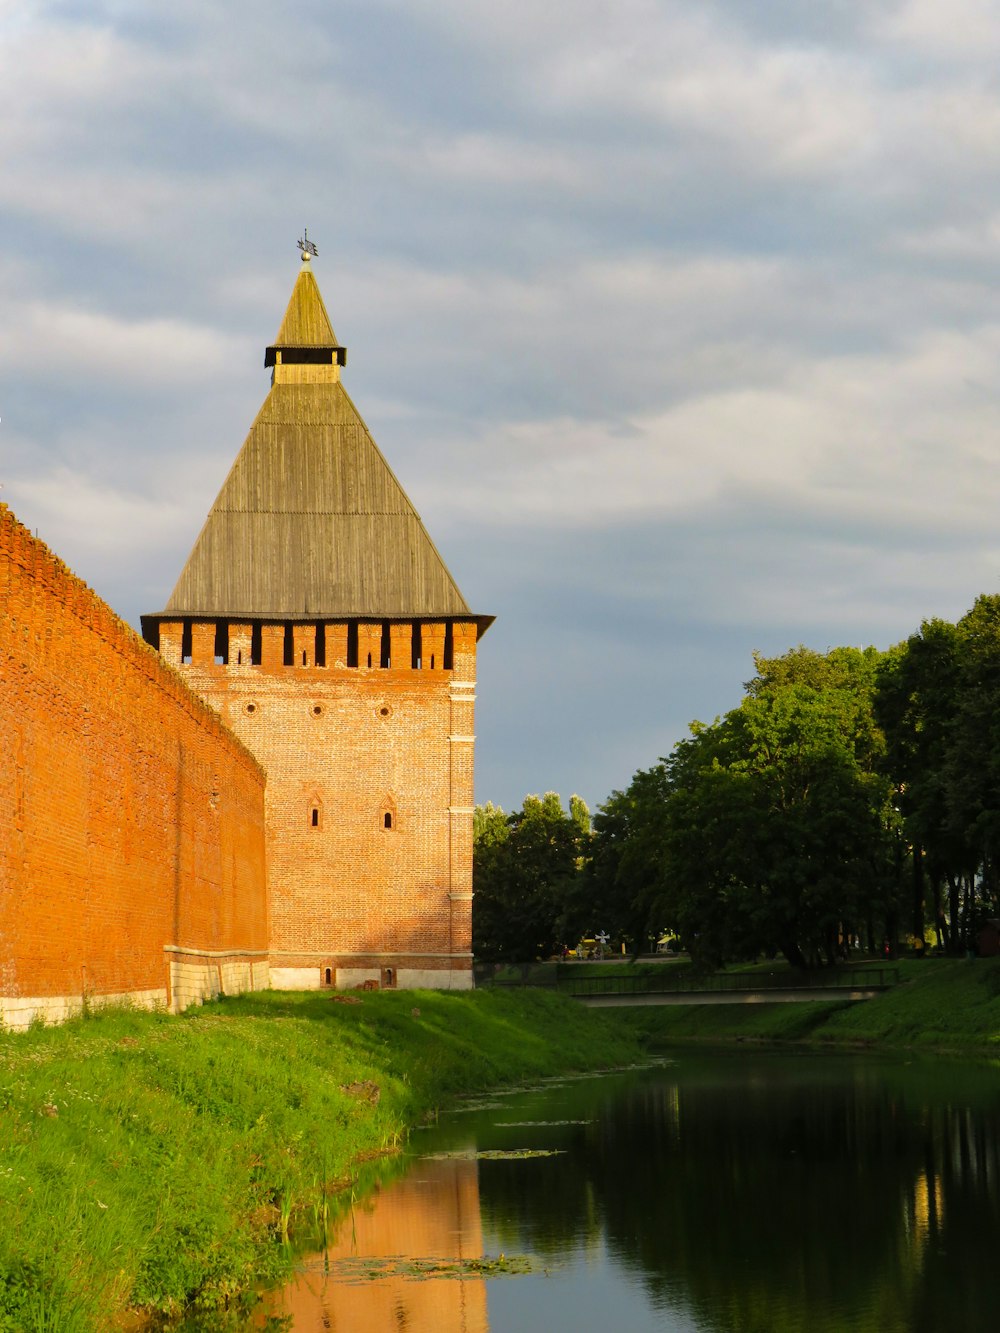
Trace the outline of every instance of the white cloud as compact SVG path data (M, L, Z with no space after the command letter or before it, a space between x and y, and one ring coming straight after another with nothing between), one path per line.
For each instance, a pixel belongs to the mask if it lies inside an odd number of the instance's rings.
M118 562L135 554L168 546L187 526L187 516L177 501L159 501L138 493L96 483L92 477L65 466L56 466L42 475L20 477L10 490L18 497L12 507L19 518L37 531L52 546L58 533L57 553L79 567L113 569L108 560Z
M102 312L31 300L10 311L11 322L0 327L0 356L8 372L57 380L111 380L130 392L139 387L174 385L179 389L192 382L209 380L255 355L256 349L250 339L229 337L213 329L192 325L176 319L131 319Z
M949 0L946 5L937 0L899 0L886 9L872 9L870 23L872 33L883 40L911 47L938 62L959 57L981 66L983 61L1000 54L1000 14L993 0Z
M491 51L502 50L513 71L516 94L557 121L578 115L591 126L601 117L601 139L619 122L620 136L646 132L645 158L661 153L696 152L699 137L741 156L740 169L764 175L837 172L868 158L879 141L878 88L865 53L751 36L727 15L702 6L631 0L611 7L603 4L473 6L435 3L439 21L442 10L467 43ZM687 136L687 144L649 137L657 131Z
M462 474L461 490L446 481L441 487L456 510L499 525L555 524L572 528L618 524L630 518L699 516L708 524L723 524L725 514L740 506L864 526L869 533L900 529L929 533L961 532L987 539L995 527L992 498L1000 484L1000 399L991 387L1000 380L1000 325L968 335L940 334L918 338L895 355L851 356L788 363L782 385L717 392L690 398L662 412L632 416L627 433L606 422L569 418L500 424L477 440L477 467Z
M903 232L897 239L898 249L917 256L954 261L995 261L1000 252L1000 212L984 218Z
M435 131L416 141L404 140L382 154L381 161L412 176L428 173L436 179L462 183L468 187L483 185L498 187L520 186L541 188L551 191L571 190L575 193L591 189L593 184L569 150L536 145L502 135L474 134L460 131L446 137Z

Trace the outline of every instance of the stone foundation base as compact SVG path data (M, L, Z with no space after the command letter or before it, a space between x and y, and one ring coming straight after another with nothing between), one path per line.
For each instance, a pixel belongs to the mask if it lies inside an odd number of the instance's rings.
M84 1005L81 995L72 996L16 997L0 996L0 1026L11 1031L26 1031L35 1020L53 1025L77 1016L83 1011ZM119 1004L144 1009L167 1008L167 992L164 988L97 996L88 996L86 1002L88 1008Z
M449 966L430 967L419 959L402 955L378 955L361 958L338 959L335 955L311 965L304 965L302 958L295 960L295 965L270 965L271 987L280 990L351 989L402 989L470 990L474 987L471 961L462 957Z
M305 967L288 967L270 966L271 987L276 990L289 991L295 990L300 991L319 989L323 986L321 970L317 966Z
M338 989L356 988L367 983L374 983L374 988L387 988L405 990L417 989L456 990L472 989L473 982L471 970L443 969L424 969L405 967L387 969L377 968L345 968L336 968L336 984ZM392 970L392 982L387 982L383 975L385 970Z
M222 995L229 995L271 988L270 970L265 957L222 953L216 955L194 951L185 951L172 946L166 950L170 977L170 1012L178 1013L194 1004L199 1004Z

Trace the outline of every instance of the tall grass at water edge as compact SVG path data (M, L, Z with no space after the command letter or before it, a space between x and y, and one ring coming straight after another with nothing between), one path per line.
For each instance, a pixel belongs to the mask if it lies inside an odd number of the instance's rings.
M0 1332L77 1333L117 1327L128 1310L166 1322L188 1309L223 1311L260 1280L286 1271L290 1257L281 1240L323 1215L334 1192L350 1187L362 1161L399 1147L409 1127L450 1095L561 1071L612 1066L640 1057L638 1041L614 1016L595 1014L551 993L370 993L349 1004L340 996L266 993L220 1001L179 1018L113 1008L62 1026L0 1036Z

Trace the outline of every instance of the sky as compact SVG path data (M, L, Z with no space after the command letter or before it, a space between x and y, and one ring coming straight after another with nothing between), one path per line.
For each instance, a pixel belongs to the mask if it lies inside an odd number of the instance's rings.
M516 809L527 792L579 793L593 808L671 750L693 719L708 721L737 705L757 652L899 642L931 616L955 620L1000 579L1000 9L992 0L510 0L172 0L0 1L0 498L128 622L162 608L268 388L262 351L274 338L297 272L303 226L320 251L314 266L337 336L350 350L343 381L475 612L498 617L479 647L476 798Z

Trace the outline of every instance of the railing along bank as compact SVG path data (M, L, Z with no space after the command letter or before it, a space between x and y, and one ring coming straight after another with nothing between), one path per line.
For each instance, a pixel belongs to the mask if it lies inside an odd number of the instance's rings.
M821 969L809 972L760 972L718 973L696 976L647 973L573 976L574 966L526 964L515 975L491 976L477 969L476 982L478 986L514 987L537 986L553 989L577 998L608 995L624 995L780 991L835 991L886 990L901 981L898 969L884 966Z

